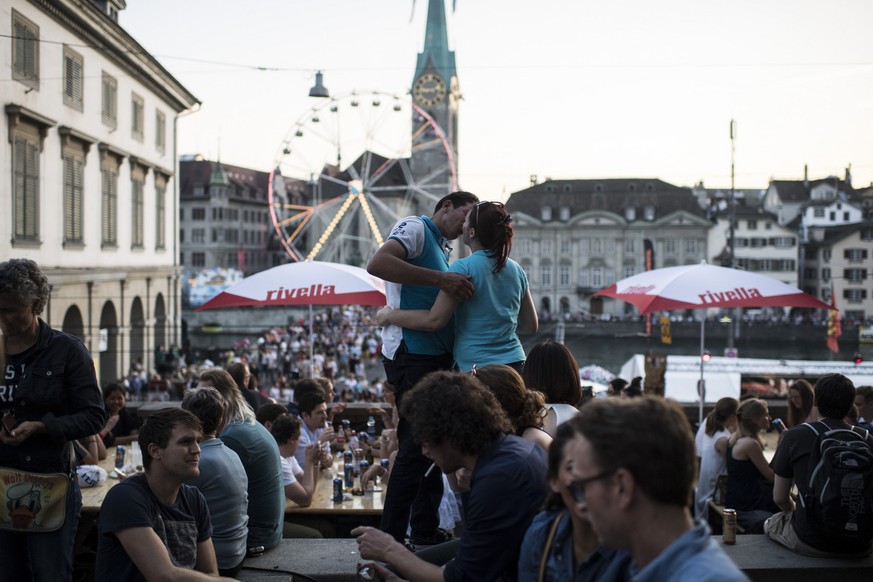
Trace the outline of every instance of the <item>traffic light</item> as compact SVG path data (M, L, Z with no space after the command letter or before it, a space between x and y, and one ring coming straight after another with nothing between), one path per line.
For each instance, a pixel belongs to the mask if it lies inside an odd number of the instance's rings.
M708 350L704 350L704 351L701 356L702 362L706 363L710 361L712 357L711 352Z
M863 362L863 358L859 352L854 353L853 361L855 365L857 365L861 364Z

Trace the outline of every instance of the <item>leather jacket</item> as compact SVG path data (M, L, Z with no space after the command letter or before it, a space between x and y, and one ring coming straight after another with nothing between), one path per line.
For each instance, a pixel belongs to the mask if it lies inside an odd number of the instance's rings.
M58 472L69 473L71 469L71 440L96 434L106 422L103 400L90 354L79 339L66 333L54 330L41 319L36 349L26 362L25 370L16 389L12 410L18 423L26 421L40 421L45 424L46 433L33 435L17 446L0 444L0 466L36 472Z

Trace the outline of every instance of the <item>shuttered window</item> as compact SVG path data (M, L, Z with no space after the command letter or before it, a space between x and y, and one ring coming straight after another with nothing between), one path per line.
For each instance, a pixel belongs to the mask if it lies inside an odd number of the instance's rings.
M166 248L166 179L161 173L156 173L155 176L155 209L156 231L155 247L159 250Z
M38 217L39 205L38 197L39 189L39 161L40 153L38 133L33 135L28 132L16 132L13 141L13 166L14 180L13 207L14 237L16 241L37 241L39 237L39 221Z
M131 248L142 248L144 245L144 187L145 175L140 167L136 166L132 169L131 192Z
M118 194L118 162L112 157L108 155L101 165L102 184L101 189L102 211L101 223L102 241L102 247L117 247L117 216Z
M84 162L81 156L66 153L63 157L64 183L63 199L64 223L64 243L79 244L83 243L83 176Z
M14 10L12 14L12 78L34 89L39 89L39 28L33 23Z
M113 128L117 127L117 97L118 85L116 79L104 73L102 77L102 104L101 106L103 123Z
M63 55L64 89L64 103L69 106L81 111L83 107L83 60L82 56L65 46Z
M162 111L156 110L155 119L155 145L158 152L164 153L166 148L166 116Z
M143 98L136 94L132 94L132 137L138 141L143 141L144 131L144 102Z

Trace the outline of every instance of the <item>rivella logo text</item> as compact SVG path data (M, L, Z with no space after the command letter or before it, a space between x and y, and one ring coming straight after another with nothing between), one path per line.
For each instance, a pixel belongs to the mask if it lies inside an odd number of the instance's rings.
M734 288L733 290L718 292L708 291L698 296L703 304L712 304L727 301L760 298L763 296L757 288Z
M285 289L283 286L275 290L267 290L266 301L280 302L285 300L309 297L320 297L330 295L335 295L335 285L328 285L314 284L309 287Z

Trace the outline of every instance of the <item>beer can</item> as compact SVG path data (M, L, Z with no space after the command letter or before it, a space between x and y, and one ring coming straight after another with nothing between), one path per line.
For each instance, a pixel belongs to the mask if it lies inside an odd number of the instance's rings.
M337 503L341 503L343 500L343 479L338 477L333 480L333 495L332 500Z
M735 509L723 509L723 543L730 545L732 545L736 543L737 514Z
M380 461L382 467L386 472L389 468L389 459L383 457Z
M778 433L782 433L785 429L785 426L783 422L780 418L777 418L772 420L772 424L776 429Z
M343 452L343 459L344 463L348 464L353 462L354 460L354 456L352 452L353 451L347 450Z
M118 469L124 468L125 460L126 447L122 445L118 445L116 448L115 464L115 468Z
M344 430L349 430L350 428L350 420L346 419L343 419L342 422L342 426Z
M364 452L362 448L356 448L354 451L354 456L355 460L359 462L364 459Z
M344 466L344 476L345 488L349 489L354 487L354 465L351 463L346 463Z

